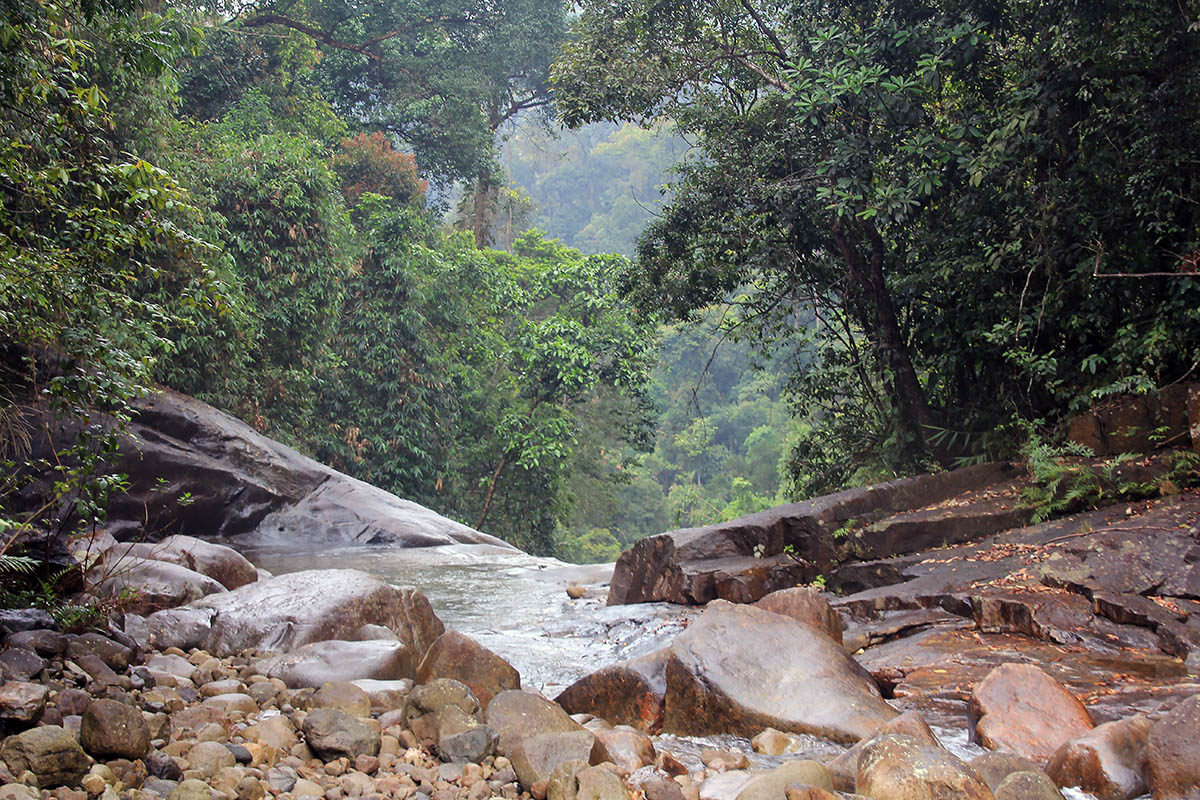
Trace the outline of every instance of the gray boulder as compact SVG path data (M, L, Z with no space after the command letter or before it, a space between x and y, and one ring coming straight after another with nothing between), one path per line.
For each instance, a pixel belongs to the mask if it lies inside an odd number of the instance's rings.
M382 625L396 632L401 642L408 647L415 663L445 629L422 592L412 587L396 588L357 570L309 570L279 576L197 601L191 607L211 611L215 614L204 648L217 655L226 655L250 648L266 651L289 652L309 643L334 639L348 639L366 623Z
M326 761L344 757L352 761L359 755L377 756L381 745L381 735L378 729L367 722L333 708L321 708L308 713L303 722L302 729L306 742L316 755Z
M184 605L211 594L225 591L225 587L215 580L185 567L167 562L130 556L124 556L95 566L88 575L96 582L96 592L99 596L113 599L122 598L126 608L136 613L146 614L157 610Z
M344 641L332 640L311 643L285 654L264 659L256 664L259 672L269 677L281 679L291 688L319 687L328 682L350 682L365 679L388 681L412 678L414 660L411 650L401 642L382 640L360 641Z
M72 733L61 726L42 726L9 736L0 745L0 758L14 774L18 775L28 770L34 774L41 788L51 788L65 785L74 787L91 768L92 761L80 746Z
M257 569L243 556L232 548L204 541L191 536L173 535L154 543L137 543L117 545L109 554L124 555L173 563L212 578L220 583L227 589L235 589L258 580Z

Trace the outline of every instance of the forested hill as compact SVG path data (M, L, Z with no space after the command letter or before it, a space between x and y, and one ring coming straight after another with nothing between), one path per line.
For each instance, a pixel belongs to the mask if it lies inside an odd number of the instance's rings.
M600 2L437 0L255 0L239 4L94 0L0 0L0 462L0 533L94 527L124 480L97 467L116 439L94 413L128 414L128 401L158 383L204 399L332 466L535 552L604 559L646 532L733 516L800 495L1054 447L1067 416L1100 400L1195 379L1200 341L1200 113L1200 5L1124 2L1061 5L1013 0L902 4ZM80 435L49 464L31 457L47 409ZM53 473L56 496L30 505L28 480ZM592 128L547 139L561 125Z

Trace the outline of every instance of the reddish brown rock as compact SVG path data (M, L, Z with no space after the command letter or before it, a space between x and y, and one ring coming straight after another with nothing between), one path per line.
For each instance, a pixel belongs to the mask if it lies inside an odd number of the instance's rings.
M423 684L439 678L452 678L469 686L479 700L481 707L485 708L494 696L502 691L520 688L520 673L500 656L484 647L469 637L455 631L447 631L432 644L416 670L415 683Z
M1200 800L1200 695L1195 695L1177 704L1164 718L1153 723L1149 731L1145 753L1145 774L1154 800Z
M870 735L881 725L898 715L882 698L872 678L832 640L793 621L755 607L718 602L711 604L672 644L666 672L667 686L664 730L691 735L730 733L751 737L767 726L786 732L809 733L842 742L855 742Z
M1088 732L1093 728L1093 722L1086 708L1064 687L1035 665L1009 663L997 667L975 686L968 704L968 719L970 739L992 750L1008 750L1023 756L1040 765L1045 764L1063 744Z
M811 587L793 587L773 592L757 601L755 605L768 611L790 617L812 629L822 632L838 643L842 645L842 625L839 617L818 589Z
M652 741L646 734L635 730L618 728L605 730L594 730L595 742L590 758L590 763L597 764L608 762L616 766L618 772L625 777L644 766L654 764L657 753Z
M1067 742L1056 752L1046 768L1047 774L1060 786L1077 787L1096 796L1101 800L1129 800L1146 792L1147 788L1141 769L1151 723L1145 716L1137 716L1102 724L1080 737Z
M669 647L649 654L605 667L580 679L559 694L556 700L569 714L589 713L615 724L623 724L651 734L661 731L665 712L666 666L669 655Z

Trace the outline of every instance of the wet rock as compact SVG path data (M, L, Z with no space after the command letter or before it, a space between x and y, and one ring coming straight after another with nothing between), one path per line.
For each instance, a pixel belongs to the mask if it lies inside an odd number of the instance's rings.
M83 750L72 733L61 726L44 726L6 737L0 745L0 758L14 774L19 775L27 770L33 773L40 788L46 788L65 785L75 785L91 767L92 761Z
M810 587L793 587L773 592L757 601L755 605L768 611L790 617L810 628L824 633L839 644L843 642L841 620L818 589Z
M51 615L43 609L31 608L6 608L0 610L0 626L13 633L41 629L57 629L57 625Z
M1045 764L1063 744L1090 731L1094 725L1089 712L1067 689L1035 665L1008 663L996 668L974 687L968 706L969 735L971 740L993 750L1003 749L1022 755L1037 764Z
M604 730L592 730L596 741L589 759L592 764L610 762L615 766L619 774L625 777L645 766L654 764L657 753L652 741L645 733L628 728Z
M257 581L257 569L239 553L231 548L183 535L167 536L157 543L137 543L117 546L114 551L120 554L173 563L212 578L230 590Z
M971 760L969 764L984 780L994 793L1005 778L1014 773L1021 772L1034 772L1039 771L1038 765L1023 757L1008 752L986 752Z
M773 756L780 756L791 750L795 743L790 736L773 728L768 728L752 738L751 745L756 753Z
M13 722L28 723L38 718L46 707L49 690L41 684L22 681L9 681L0 686L0 720L8 720Z
M898 714L882 698L873 680L833 640L770 612L748 606L714 602L673 642L667 668L665 730L692 735L731 732L750 737L768 725L784 731L808 733L843 742L854 742L871 734L875 729Z
M150 732L149 727L140 710L133 706L107 699L100 699L92 702L82 716L80 734L81 743L86 751L93 756L119 757L133 759L143 758L150 750Z
M22 681L28 681L36 676L44 670L47 663L32 649L24 646L8 645L0 653L0 670L9 678Z
M316 755L327 761L341 757L352 759L360 755L378 755L380 747L380 732L370 724L336 709L322 708L311 712L305 717L302 727L306 742Z
M411 678L413 671L413 654L410 648L398 641L377 640L365 641L349 641L329 640L305 645L285 654L264 659L256 665L261 674L280 679L290 688L318 687L329 682L350 682L361 679L392 680Z
M371 699L365 691L352 683L336 681L330 681L322 684L316 693L309 699L309 708L336 708L356 717L371 717Z
M290 652L304 645L325 640L345 639L364 624L380 624L396 632L415 660L424 654L435 639L444 632L444 627L422 592L411 587L395 588L357 570L310 570L283 575L198 601L192 606L217 612L204 648L217 655L227 655L247 649L281 652Z
M1052 780L1040 771L1013 772L1003 780L995 791L995 800L1064 800L1064 797Z
M870 738L862 740L832 760L827 766L835 789L842 791L853 791L856 783L859 757L868 744L878 737L888 735L904 735L923 745L934 747L940 746L935 735L921 715L913 711L908 711L883 724Z
M1096 796L1101 800L1130 800L1148 791L1141 770L1151 722L1141 714L1129 718L1102 724L1085 734L1062 745L1049 762L1045 772L1060 786L1077 787Z
M520 676L518 671L502 658L467 636L454 631L447 631L432 644L416 670L415 683L424 684L438 678L452 678L469 686L479 700L481 706L485 708L493 696L502 691L520 688Z
M862 751L858 765L856 791L867 796L892 800L929 800L933 798L954 798L964 800L993 800L993 793L977 773L950 753L940 748L921 743L909 737L898 735L887 735L875 739Z
M648 733L661 732L665 713L666 665L669 655L669 647L652 653L605 667L578 680L557 696L556 701L570 713L590 713L616 724L625 724Z
M737 800L777 800L786 793L786 787L791 784L806 784L830 791L834 788L829 774L823 764L809 760L795 760L787 762L765 774L759 775L751 779L737 795Z
M526 737L520 740L513 749L510 756L513 768L521 785L527 789L536 783L549 780L554 769L561 763L576 760L588 761L595 742L594 736L590 731L578 731L547 733Z
M1200 796L1200 695L1194 695L1176 705L1167 715L1153 723L1149 732L1145 752L1145 777L1155 800L1194 800Z
M484 722L498 733L497 751L502 755L510 756L517 743L526 738L543 734L585 731L559 705L536 695L518 690L509 690L497 694L484 712ZM586 760L588 756L584 754L582 758Z
M123 596L130 611L146 615L157 610L184 605L214 593L224 592L226 588L213 579L176 564L148 559L126 556L93 569L93 579L98 581L95 590L99 596L115 599Z

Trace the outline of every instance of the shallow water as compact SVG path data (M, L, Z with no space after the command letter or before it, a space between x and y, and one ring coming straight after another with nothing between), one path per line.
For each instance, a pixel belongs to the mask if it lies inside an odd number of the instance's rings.
M241 550L257 565L276 574L308 569L347 568L362 570L394 584L420 587L448 629L462 631L505 658L520 671L523 684L552 698L577 679L611 663L653 651L667 644L698 611L662 603L607 607L597 581L608 580L604 568L580 567L493 547L465 545L433 548L349 547L309 550L278 546ZM753 767L770 768L789 758L806 757L827 760L843 750L840 746L817 737L795 736L797 748L782 759L755 754L749 741L735 736L685 737L666 734L655 738L657 746L673 754L694 770L700 768L700 753L704 748L739 749L747 754ZM984 751L968 741L965 729L935 727L935 732L944 746L966 761ZM565 594L567 584L593 585L584 600L572 600ZM1067 800L1090 800L1092 796L1074 789L1065 789Z

